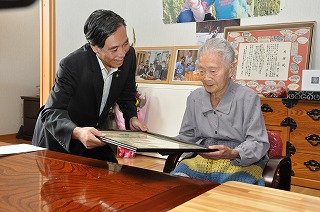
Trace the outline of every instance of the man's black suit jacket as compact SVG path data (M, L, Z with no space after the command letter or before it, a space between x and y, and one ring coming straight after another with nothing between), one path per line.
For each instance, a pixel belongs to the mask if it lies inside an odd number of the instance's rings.
M60 62L56 77L55 83L51 91L43 110L41 110L38 116L32 141L34 145L48 148L50 150L63 152L116 162L114 154L109 145L88 150L80 141L72 139L72 132L75 127L95 127L101 130L105 123L110 109L116 101L124 115L126 126L128 129L130 117L137 116L135 103L136 85L135 81L136 57L134 49L131 46L125 57L123 65L113 74L112 82L108 98L104 109L101 115L99 115L104 83L100 67L96 56L89 44L86 44L79 49L69 55Z

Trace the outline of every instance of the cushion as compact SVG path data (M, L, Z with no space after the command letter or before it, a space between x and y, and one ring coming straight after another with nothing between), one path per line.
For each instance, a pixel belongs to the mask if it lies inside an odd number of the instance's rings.
M281 137L276 133L271 131L267 131L270 145L270 150L269 148L268 154L269 158L281 157L282 153L282 141Z

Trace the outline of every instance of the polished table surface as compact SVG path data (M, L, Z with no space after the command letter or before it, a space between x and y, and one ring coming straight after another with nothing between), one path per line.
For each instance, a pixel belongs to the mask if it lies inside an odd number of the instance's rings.
M254 212L259 211L286 212L301 211L309 211L320 212L320 198L312 196L291 192L270 188L247 184L233 181L229 181L216 187L215 188L200 195L182 204L171 210L172 212L199 211L228 211L232 212L237 211L250 211Z
M166 211L175 207L217 186L219 184L204 181L174 177L164 173L86 158L45 150L34 152L4 156L0 156L0 211Z

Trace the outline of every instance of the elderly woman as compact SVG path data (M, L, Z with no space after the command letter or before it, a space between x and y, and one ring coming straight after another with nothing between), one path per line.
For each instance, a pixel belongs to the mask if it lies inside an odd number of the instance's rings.
M269 146L268 137L260 106L260 99L257 93L251 89L235 83L231 80L232 72L231 66L235 58L234 50L227 40L219 38L213 38L208 40L199 50L198 54L200 78L204 86L197 89L190 94L187 100L187 104L179 134L176 138L186 141L202 144L217 151L206 153L200 153L195 157L183 160L170 174L184 176L221 183L228 181L239 181L253 184L264 185L262 174L264 168L268 160L267 153Z

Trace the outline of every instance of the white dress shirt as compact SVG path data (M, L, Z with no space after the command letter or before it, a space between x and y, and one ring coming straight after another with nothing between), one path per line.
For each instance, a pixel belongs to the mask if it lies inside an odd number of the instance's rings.
M110 68L112 69L108 72L107 70L97 55L97 57L98 61L100 66L103 78L104 83L103 92L100 109L99 115L101 115L102 112L105 106L110 91L110 87L112 82L112 74L118 70L118 68Z

